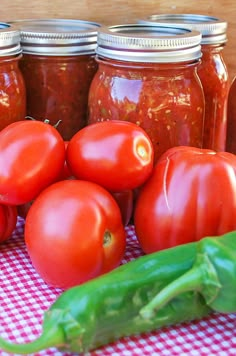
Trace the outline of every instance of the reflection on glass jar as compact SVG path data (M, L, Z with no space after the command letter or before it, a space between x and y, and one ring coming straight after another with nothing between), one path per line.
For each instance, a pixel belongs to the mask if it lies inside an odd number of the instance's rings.
M18 30L6 23L0 23L0 130L1 130L11 123L24 119L26 114L26 98L25 85L22 74L19 68L19 61L21 57L20 34Z
M133 122L142 127L149 135L154 145L155 155L155 160L170 147L182 145L202 147L203 122L204 110L204 99L202 87L197 72L197 68L201 54L199 47L201 37L199 33L185 30L170 31L163 28L137 25L115 26L108 28L101 28L98 34L98 47L97 52L98 70L93 79L89 93L89 112L88 123L107 120L125 120ZM106 41L110 44L109 50L106 42ZM179 50L180 42L183 47ZM117 46L121 47L118 52ZM186 40L185 49L183 46Z

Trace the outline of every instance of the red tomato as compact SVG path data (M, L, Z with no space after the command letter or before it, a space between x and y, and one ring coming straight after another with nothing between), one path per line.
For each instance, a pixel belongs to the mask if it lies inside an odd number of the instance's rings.
M70 171L66 161L66 159L65 158L64 164L62 170L56 180L57 181L68 179L73 179L73 177L71 171ZM32 205L33 201L31 201L24 204L20 205L17 206L18 215L23 218L25 219L31 205ZM68 145L68 141L64 141L65 146L65 150L66 150Z
M99 122L85 127L76 133L69 142L67 150L67 162L73 174L77 178L92 181L99 184L109 190L118 192L123 190L132 189L144 183L151 173L153 166L153 147L150 139L143 129L131 122L119 121L114 120L112 121Z
M126 243L126 237L118 205L110 193L96 183L76 180L65 180L53 184L45 189L35 200L30 208L25 220L25 241L32 263L45 282L58 288L67 288L77 285L111 270L119 265L124 255Z
M112 193L112 194L116 201L120 209L124 226L128 225L131 219L133 211L133 207L134 195L132 190L127 190L125 191Z
M15 206L0 205L0 242L2 242L10 238L11 234L12 234L16 227L17 219L17 210Z
M206 236L217 236L236 229L236 156L226 152L217 153L211 150L188 147L176 147L168 150L158 161L152 175L141 190L137 199L134 216L134 222L137 236L143 251L147 253L198 240Z
M63 167L65 159L65 148L63 139L55 128L49 124L39 121L24 120L9 125L0 132L0 188L1 204L20 205L30 201L36 197L40 192L44 188L56 180Z

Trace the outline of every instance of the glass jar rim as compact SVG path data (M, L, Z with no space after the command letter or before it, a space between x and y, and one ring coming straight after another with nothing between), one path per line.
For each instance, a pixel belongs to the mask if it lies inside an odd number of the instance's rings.
M21 44L23 53L32 54L41 54L50 56L57 55L75 55L94 54L97 43L97 30L101 25L98 23L89 21L73 19L55 19L27 19L17 20L10 22L19 28Z
M227 42L227 31L228 23L224 20L213 16L198 14L181 14L173 13L171 14L154 14L150 15L143 19L138 20L138 23L153 25L169 26L174 27L183 27L187 28L191 30L195 30L199 31L202 35L202 39L201 44L222 44Z
M22 52L22 49L20 43L20 33L18 29L13 26L9 24L4 22L0 22L0 57L11 56L17 55L18 54Z
M105 26L101 26L98 31L97 47L96 51L97 55L113 59L137 62L184 62L198 59L202 56L200 43L201 41L201 33L199 32L184 28L178 28L163 26L140 24L122 24L124 25Z

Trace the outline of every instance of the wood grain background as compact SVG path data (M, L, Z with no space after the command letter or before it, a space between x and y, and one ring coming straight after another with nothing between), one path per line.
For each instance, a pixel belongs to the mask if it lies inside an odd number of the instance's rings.
M95 1L89 0L85 1L79 0L55 0L51 1L45 0L40 1L36 0L27 1L23 0L1 0L0 13L0 21L4 21L28 18L72 18L95 21L107 25L137 22L138 19L154 13L194 13L210 15L222 18L228 22L228 41L224 51L225 60L228 66L230 76L231 80L236 74L236 0L191 0L159 1L155 0L151 1L139 0L109 0Z

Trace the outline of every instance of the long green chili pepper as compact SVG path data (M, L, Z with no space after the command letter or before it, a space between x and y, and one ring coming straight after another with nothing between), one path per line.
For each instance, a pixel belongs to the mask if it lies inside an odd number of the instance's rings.
M236 231L222 236L206 238L198 242L186 244L140 257L133 261L119 267L113 271L93 280L65 291L55 302L44 315L43 330L41 336L34 341L24 344L13 344L0 337L0 348L8 352L23 354L30 354L51 347L56 347L61 350L79 353L86 352L104 345L124 336L150 331L169 325L201 318L215 310L225 312L236 312Z

